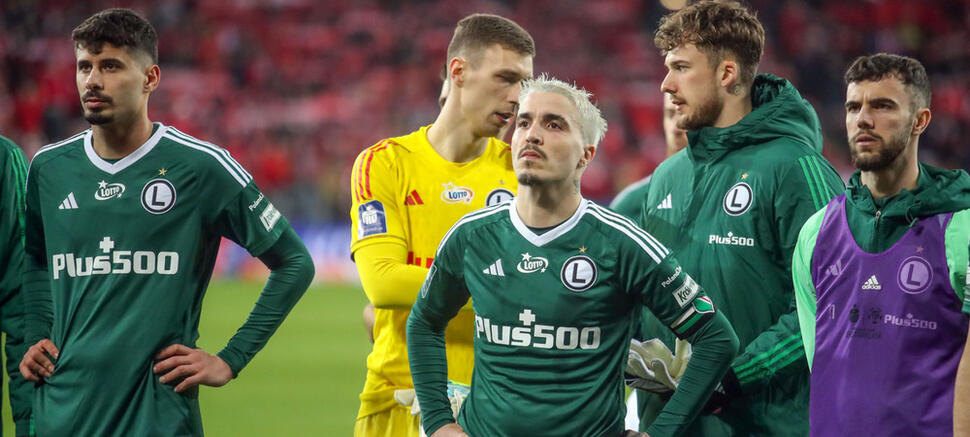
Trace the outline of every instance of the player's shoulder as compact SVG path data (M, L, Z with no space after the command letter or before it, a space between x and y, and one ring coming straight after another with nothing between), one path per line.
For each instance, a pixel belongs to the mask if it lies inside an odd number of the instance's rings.
M585 215L590 226L605 240L616 244L618 248L626 248L645 252L658 263L669 253L668 249L653 236L626 217L591 201L587 201Z
M210 142L199 139L191 135L187 134L172 126L160 126L163 131L158 144L164 150L170 150L178 156L183 157L182 161L193 167L194 170L200 173L216 177L230 178L243 187L253 181L252 177L231 155L227 150Z
M53 161L71 151L83 149L85 140L92 131L88 129L60 141L48 144L37 150L31 160L30 166L31 170L35 170L47 163Z
M379 141L373 145L361 151L357 158L358 162L370 162L377 161L392 165L397 162L411 157L420 148L422 144L427 142L425 135L426 127L402 136L386 138Z
M476 233L497 223L510 221L509 214L512 200L501 203L476 210L466 214L454 224L442 239L442 243L457 236L465 236Z

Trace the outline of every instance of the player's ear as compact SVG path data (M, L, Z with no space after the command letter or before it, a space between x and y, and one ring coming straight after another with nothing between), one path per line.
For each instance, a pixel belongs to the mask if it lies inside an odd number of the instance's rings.
M463 86L464 78L464 73L467 66L467 61L463 57L457 56L449 61L447 74L449 78L455 85L459 87Z
M150 93L158 87L160 79L160 69L158 65L153 64L146 68L145 77L143 89L145 93Z
M725 88L729 93L734 94L740 83L740 72L739 67L736 61L732 59L725 59L720 64L717 71L721 86Z
M929 124L931 119L931 111L927 108L921 108L917 110L916 117L915 115L914 119L913 129L911 134L917 136L921 134L925 131Z
M580 159L577 165L577 169L583 169L588 166L591 161L595 155L596 151L596 146L591 145L583 146L583 155Z

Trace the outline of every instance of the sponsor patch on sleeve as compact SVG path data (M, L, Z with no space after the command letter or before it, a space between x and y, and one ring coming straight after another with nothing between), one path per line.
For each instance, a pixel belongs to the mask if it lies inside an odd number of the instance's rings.
M386 221L385 210L381 202L377 200L373 200L363 204L358 207L358 239L362 239L373 235L386 234L388 230Z
M678 319L670 326L677 337L684 339L688 338L714 316L716 310L714 305L710 298L706 296L701 296L692 300L691 303Z
M680 287L679 287L672 292L673 296L681 308L682 308L692 301L697 295L699 290L699 286L689 275L685 274L684 280Z
M266 206L260 216L260 219L263 225L267 232L271 231L281 216L281 213L269 202L267 202Z

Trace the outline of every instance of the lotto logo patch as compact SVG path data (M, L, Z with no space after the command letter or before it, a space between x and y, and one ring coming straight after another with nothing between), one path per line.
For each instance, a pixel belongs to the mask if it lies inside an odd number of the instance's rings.
M383 234L387 234L387 225L386 221L385 210L381 202L373 199L372 201L362 204L358 208L358 239L362 239L369 236Z

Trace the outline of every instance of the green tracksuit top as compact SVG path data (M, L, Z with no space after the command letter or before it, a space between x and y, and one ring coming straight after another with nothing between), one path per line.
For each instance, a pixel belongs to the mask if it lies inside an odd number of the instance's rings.
M33 385L24 379L19 372L19 364L27 348L24 338L24 326L21 271L24 254L23 250L24 224L24 196L27 167L23 152L12 142L0 135L0 330L6 334L4 349L6 360L6 372L10 379L10 402L17 435L28 435Z
M736 330L742 347L726 378L736 377L741 391L720 414L700 416L692 435L782 436L807 435L809 376L798 325L790 267L798 233L806 219L845 189L842 180L821 154L822 138L818 118L812 107L787 80L764 74L756 76L751 95L753 110L734 125L724 128L708 127L688 132L688 147L663 162L653 174L642 210L641 225L673 251L687 272L699 282ZM673 351L673 338L653 316L644 313L643 330L647 338L661 337ZM647 400L641 411L643 429L648 427L663 404L659 398L640 392Z

